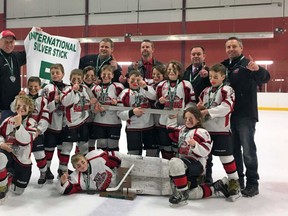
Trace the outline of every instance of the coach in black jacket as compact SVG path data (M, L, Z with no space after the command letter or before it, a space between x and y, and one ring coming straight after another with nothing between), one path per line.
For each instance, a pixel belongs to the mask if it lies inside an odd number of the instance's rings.
M259 194L258 183L259 178L258 169L257 151L255 141L254 143L255 126L258 119L257 92L257 86L260 84L267 83L270 78L269 72L255 63L250 55L248 59L242 54L243 48L242 41L236 37L231 37L225 42L226 51L228 58L221 63L225 65L227 70L226 73L227 83L235 90L235 104L231 119L231 127L233 136L234 154L241 188L244 188L244 173L243 158L246 168L246 187L242 192L243 196L251 197ZM243 149L243 154L242 156L241 146Z

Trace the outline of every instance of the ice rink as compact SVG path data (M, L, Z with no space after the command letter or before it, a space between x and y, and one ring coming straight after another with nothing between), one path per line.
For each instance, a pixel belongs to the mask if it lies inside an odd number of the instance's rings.
M19 196L15 196L9 192L8 197L4 205L0 206L0 216L22 215L33 216L39 215L44 216L62 215L77 216L95 215L102 216L106 215L127 216L152 216L156 215L171 216L179 215L204 216L208 215L211 216L232 216L237 215L241 216L288 215L288 171L286 157L287 159L288 129L285 122L288 120L288 112L282 111L259 111L260 122L257 123L256 136L256 142L258 150L259 169L260 179L259 195L252 198L247 198L243 197L234 203L226 201L224 198L209 198L201 200L190 200L187 205L177 208L172 208L169 206L168 197L160 196L137 196L134 201L109 198L103 198L98 195L77 194L68 196L62 196L57 193L56 188L56 182L54 179L54 184L47 184L42 188L38 188L37 183L39 172L35 164L33 166L33 172L31 180L23 195ZM221 178L226 175L217 157L214 158L213 176L214 180ZM124 130L123 130L120 147L121 152L126 153L126 144ZM52 170L55 175L57 169L58 163L55 157L52 166Z

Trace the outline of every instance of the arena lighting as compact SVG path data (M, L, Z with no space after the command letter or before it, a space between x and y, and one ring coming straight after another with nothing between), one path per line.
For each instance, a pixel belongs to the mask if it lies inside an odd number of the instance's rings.
M84 37L86 38L82 37L84 38L77 38L75 39L79 39L80 43L98 43L105 37ZM109 37L112 41L117 43L118 42L123 42L125 41L124 37L120 36L122 37L118 36L120 37ZM16 40L15 45L24 45L24 40Z
M212 40L227 39L230 37L238 37L241 39L257 39L270 38L274 38L274 32L250 32L234 33L230 32L232 33L219 33L199 34L189 34L169 35L157 35L137 36L131 36L131 41L134 42L140 42L144 40L145 39L149 39L153 41L170 41L201 40Z
M269 65L273 64L273 61L269 60L258 60L260 61L256 61L255 60L256 64L261 65Z
M132 64L132 62L126 62L122 61L124 62L120 61L117 61L117 63L121 66L128 66Z

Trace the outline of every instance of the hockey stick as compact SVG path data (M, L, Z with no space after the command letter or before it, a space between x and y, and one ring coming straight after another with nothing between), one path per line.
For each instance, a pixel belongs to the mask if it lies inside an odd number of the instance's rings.
M129 174L133 168L134 166L134 165L133 163L125 174L122 179L118 184L116 187L112 188L107 188L106 191L115 191L119 190L119 189Z
M179 114L177 113L181 110L165 110L155 109L147 108L143 108L144 112L144 113L151 114L159 114L170 115L174 115ZM106 109L104 110L117 111L125 111L130 110L135 108L137 107L130 107L116 106L102 105L100 106Z

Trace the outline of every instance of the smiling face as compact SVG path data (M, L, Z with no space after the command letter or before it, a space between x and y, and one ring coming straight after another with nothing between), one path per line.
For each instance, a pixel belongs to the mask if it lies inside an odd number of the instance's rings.
M221 85L225 79L225 75L223 75L219 72L216 72L212 70L210 70L209 75L209 79L212 86L213 87L217 87Z
M21 114L21 116L25 116L29 114L33 111L34 107L34 103L33 100L26 95L18 95L16 98L15 109L17 113L17 114Z
M242 54L243 48L242 44L238 41L235 39L230 40L226 41L225 45L226 51L226 53L229 59L232 60L238 57Z
M82 158L81 156L77 162L73 164L73 167L79 172L86 172L88 168L88 163L87 159L83 156Z
M199 122L194 115L195 114L193 114L190 112L186 112L184 117L185 125L187 128L192 128L196 126Z
M33 96L38 94L38 93L41 88L41 87L38 82L34 81L28 83L29 94Z
M111 43L109 42L101 41L99 45L99 53L100 57L104 59L109 57L112 53L113 52L113 48L111 47Z
M107 84L111 82L114 76L114 73L110 70L106 69L102 71L101 72L101 76L102 82L103 84Z
M89 85L93 83L95 80L95 75L93 70L91 70L87 71L87 72L84 76L84 82Z
M158 83L162 81L163 79L164 81L164 75L158 71L158 70L154 68L152 72L153 83Z
M174 81L178 79L180 75L180 71L177 69L176 65L175 65L171 63L170 63L167 68L167 75L169 79L169 80Z

